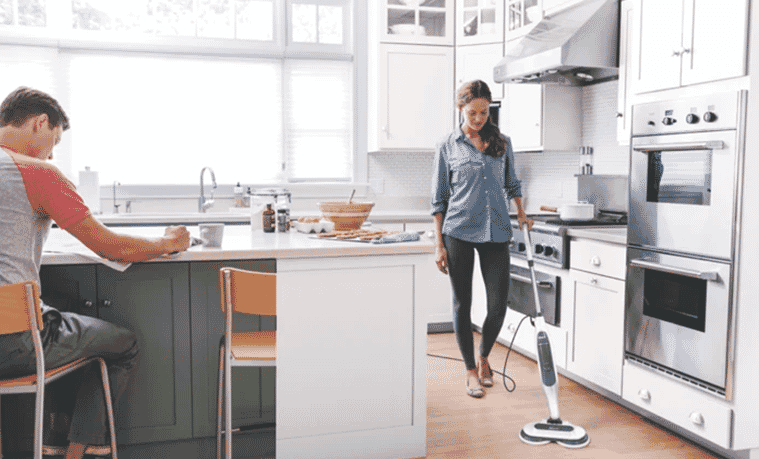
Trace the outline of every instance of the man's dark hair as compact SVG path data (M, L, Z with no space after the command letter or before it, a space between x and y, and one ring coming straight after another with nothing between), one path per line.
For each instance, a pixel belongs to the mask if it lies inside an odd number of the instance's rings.
M25 87L19 87L8 95L4 101L0 105L0 127L4 127L10 125L17 127L21 126L32 117L44 114L48 115L49 125L53 128L61 126L63 131L68 130L70 126L68 118L61 106L53 97L41 91Z

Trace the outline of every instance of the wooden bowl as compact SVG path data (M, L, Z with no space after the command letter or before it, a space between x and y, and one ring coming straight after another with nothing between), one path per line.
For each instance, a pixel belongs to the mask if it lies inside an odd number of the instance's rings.
M375 203L337 201L335 202L322 202L318 204L324 218L335 223L335 230L341 231L359 229L368 216Z

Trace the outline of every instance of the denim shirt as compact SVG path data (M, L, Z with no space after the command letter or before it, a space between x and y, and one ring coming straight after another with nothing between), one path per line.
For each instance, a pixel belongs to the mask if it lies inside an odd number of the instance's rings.
M509 138L505 136L507 146L505 154L498 159L484 154L467 139L459 127L436 146L432 183L431 214L442 213L444 217L442 232L452 237L469 242L508 242L512 237L509 213L510 199L521 196L521 184L515 173L513 152Z

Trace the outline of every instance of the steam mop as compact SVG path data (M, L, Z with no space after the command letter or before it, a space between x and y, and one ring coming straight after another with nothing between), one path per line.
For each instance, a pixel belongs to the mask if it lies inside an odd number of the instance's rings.
M581 448L587 446L591 440L583 428L564 421L559 417L558 396L558 380L551 351L549 339L539 297L532 250L528 227L524 224L523 229L526 248L527 260L530 272L535 301L536 315L534 323L537 346L538 365L542 386L548 402L550 418L526 424L520 432L519 437L523 442L533 445L543 445L554 442L569 448Z

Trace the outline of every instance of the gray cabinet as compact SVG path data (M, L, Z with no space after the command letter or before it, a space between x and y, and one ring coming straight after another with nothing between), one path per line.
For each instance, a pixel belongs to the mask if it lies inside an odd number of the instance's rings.
M123 273L104 266L97 266L99 309L99 316L104 320L121 325L136 332L142 358L116 410L119 444L144 443L188 438L192 437L192 411L189 279L189 263L143 263L133 265Z
M193 436L198 437L215 436L216 428L219 357L219 343L224 330L224 315L220 309L219 269L225 266L263 272L275 272L276 260L254 260L256 261L198 262L191 264L190 275L192 338L192 364ZM275 368L261 368L244 367L233 369L232 383L233 427L244 428L270 425L275 422ZM233 319L234 326L250 330L273 330L277 327L274 319L240 314Z

